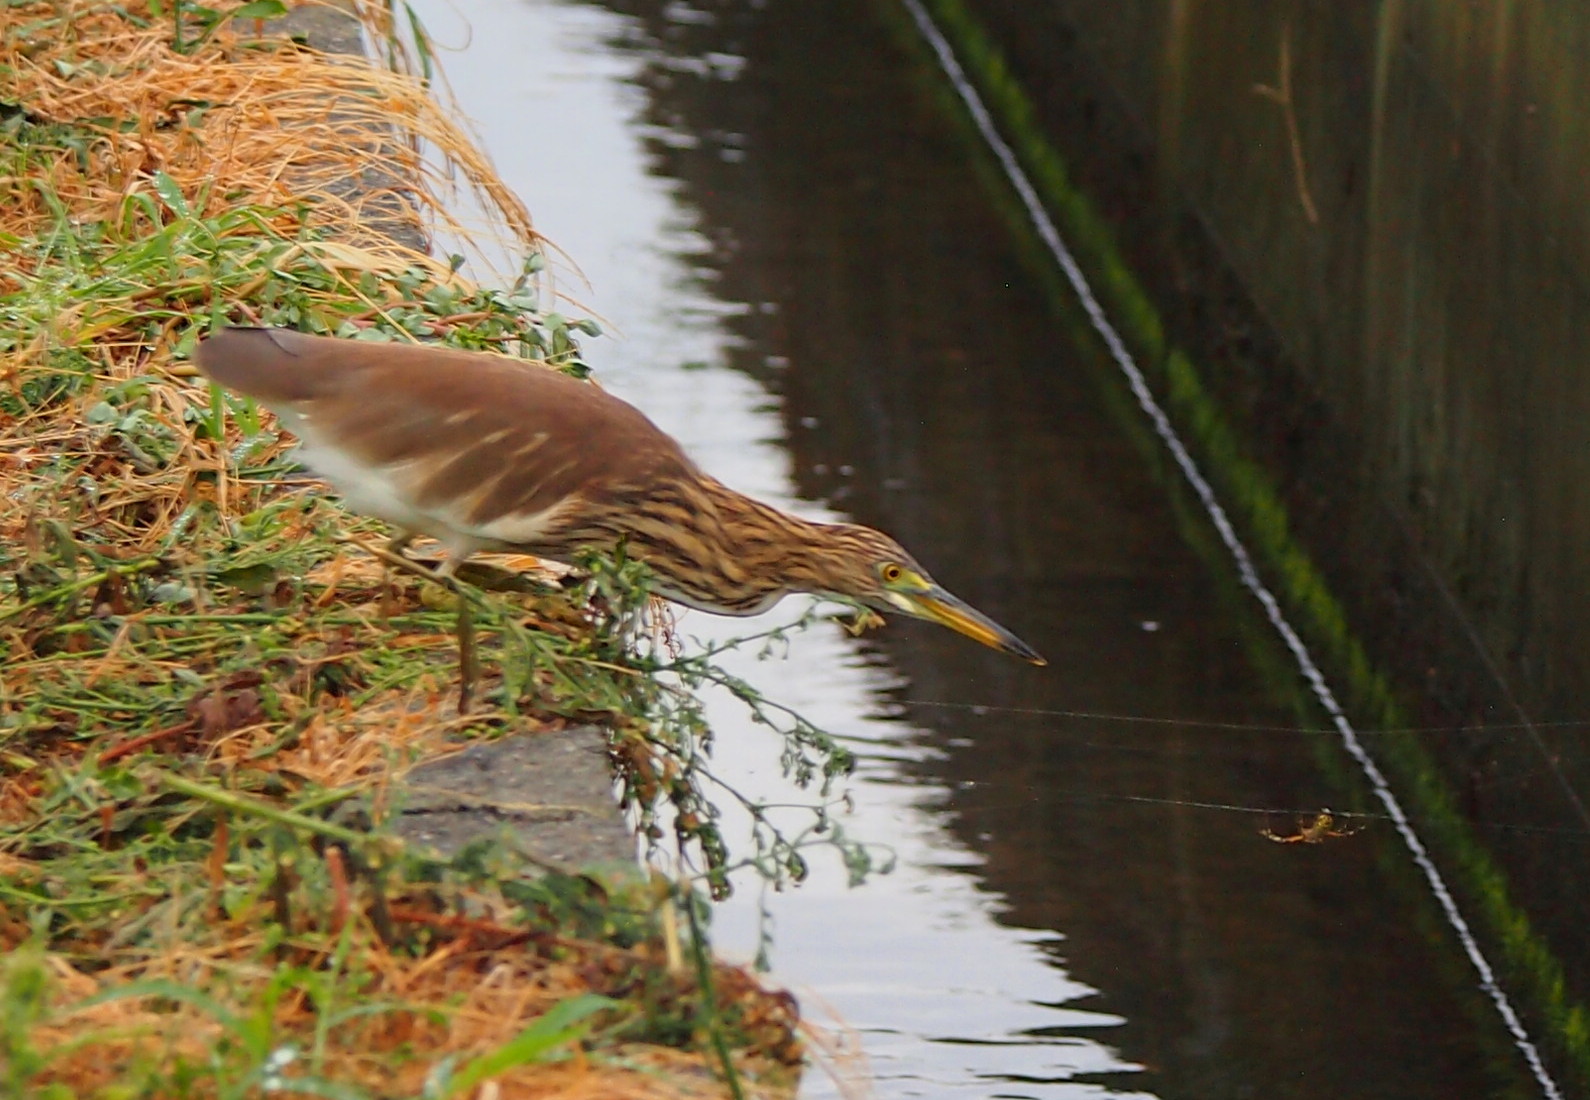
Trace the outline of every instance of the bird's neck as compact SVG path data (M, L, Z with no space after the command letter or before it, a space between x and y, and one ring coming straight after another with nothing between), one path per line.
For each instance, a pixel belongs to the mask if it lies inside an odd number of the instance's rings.
M764 611L790 592L820 592L833 590L823 552L825 525L804 520L739 493L708 477L694 485L696 495L690 523L675 527L669 552L649 555L637 547L637 556L646 561L657 577L662 594L691 606L723 614L750 615Z

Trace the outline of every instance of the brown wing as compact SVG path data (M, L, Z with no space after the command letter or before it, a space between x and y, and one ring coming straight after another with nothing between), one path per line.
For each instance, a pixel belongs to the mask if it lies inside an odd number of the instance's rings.
M313 336L282 329L228 328L201 342L195 356L199 368L213 380L276 409L289 424L301 417L319 446L334 446L364 466L402 470L405 495L420 509L445 508L479 526L500 518L541 513L575 493L590 494L602 486L629 487L690 476L695 469L676 442L631 405L593 386L541 366L494 355L429 346L380 343Z

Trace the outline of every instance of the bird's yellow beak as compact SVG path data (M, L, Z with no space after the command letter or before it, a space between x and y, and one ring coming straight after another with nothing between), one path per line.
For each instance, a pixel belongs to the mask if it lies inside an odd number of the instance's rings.
M936 584L916 592L897 591L890 593L890 598L904 611L917 617L931 620L969 637L985 645L1019 657L1035 665L1042 666L1048 664L1044 658L1009 631Z

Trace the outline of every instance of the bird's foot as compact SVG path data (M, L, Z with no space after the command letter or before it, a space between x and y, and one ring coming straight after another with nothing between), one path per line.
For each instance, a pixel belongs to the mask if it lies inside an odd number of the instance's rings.
M853 617L847 619L842 617L838 620L847 633L854 637L858 637L869 630L882 627L887 624L884 617L870 608L858 608Z

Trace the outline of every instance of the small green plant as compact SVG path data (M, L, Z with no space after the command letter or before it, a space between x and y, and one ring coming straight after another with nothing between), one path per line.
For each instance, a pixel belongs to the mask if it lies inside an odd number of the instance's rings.
M191 53L206 42L227 23L232 21L273 19L286 15L288 10L283 0L251 0L237 7L226 9L211 7L186 0L171 0L172 39L173 47L178 53ZM163 0L149 0L150 15L158 19L165 15Z

